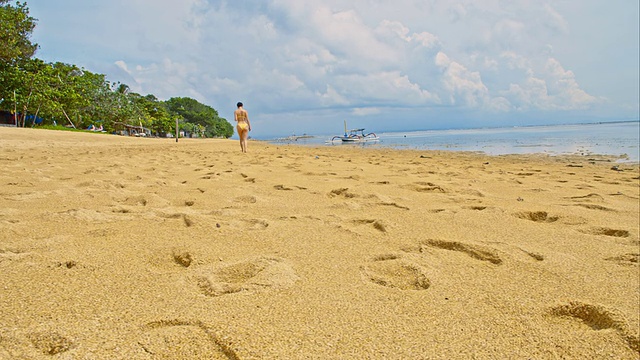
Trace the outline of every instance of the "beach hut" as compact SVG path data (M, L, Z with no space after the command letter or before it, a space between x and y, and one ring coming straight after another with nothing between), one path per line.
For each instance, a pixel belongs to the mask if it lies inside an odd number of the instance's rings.
M151 129L146 128L142 126L137 126L119 122L114 122L114 129L116 134L121 135L127 136L146 137L151 136Z

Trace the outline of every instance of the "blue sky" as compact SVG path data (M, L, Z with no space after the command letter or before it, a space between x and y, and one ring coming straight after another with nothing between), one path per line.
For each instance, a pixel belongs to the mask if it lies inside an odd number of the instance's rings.
M107 74L107 80L123 82L142 95L153 94L163 100L173 97L191 97L216 109L221 116L232 121L236 101L244 101L253 125L252 136L260 138L298 134L339 134L346 119L350 127L364 127L375 132L629 120L639 119L639 2L635 0L512 0L349 0L257 0L235 1L199 0L27 0L31 15L39 20L32 39L41 46L35 56L46 61L71 63L96 73Z

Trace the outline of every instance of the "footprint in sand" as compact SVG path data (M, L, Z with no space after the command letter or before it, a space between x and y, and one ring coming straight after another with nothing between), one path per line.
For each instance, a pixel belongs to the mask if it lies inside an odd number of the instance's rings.
M537 261L543 261L545 258L545 256L539 253L528 251L521 248L519 248L520 250L531 258L535 259Z
M170 219L182 219L183 224L187 227L192 227L195 223L191 216L188 215L184 213L175 213L157 212L157 216L161 218Z
M556 222L559 218L558 216L550 216L547 212L543 211L537 211L533 212L520 212L513 215L518 218L533 221L535 222L550 223Z
M433 209L428 211L431 213L440 213L445 212L448 210L446 209Z
M242 221L245 225L241 228L247 229L262 230L266 229L269 225L267 221L259 219L242 219Z
M523 176L525 177L534 175L534 173L532 172L518 172L520 173L515 173L516 176Z
M201 272L195 279L197 286L204 295L213 297L245 291L257 291L269 288L278 289L282 289L290 287L299 279L294 270L287 262L281 259L261 257L256 259L244 261L228 265L221 266L216 268L211 271Z
M625 230L605 228L606 227L595 227L597 228L593 228L586 230L581 230L579 231L586 234L595 235L602 235L612 237L625 238L630 236L630 235L629 231Z
M63 336L56 332L39 332L37 333L31 333L28 337L34 346L36 348L43 353L49 355L54 355L65 352L71 349L75 345L71 340L64 336Z
M13 336L9 336L0 334L0 359L26 359L41 358L43 354L49 356L53 356L64 353L73 349L76 345L71 339L57 332L41 331L43 332L32 332L25 335Z
M397 204L398 203L392 202L380 202L375 205L391 207L400 209L405 210L410 210L410 208L406 206Z
M59 261L53 262L49 266L49 268L56 268L68 270L73 269L89 269L92 267L81 264L74 260L67 260L63 261Z
M4 261L16 261L21 260L29 256L29 252L16 248L0 248L0 264Z
M591 210L610 211L616 211L614 210L600 205L592 204L583 204L579 203L581 204L575 204L575 206L577 206L585 208Z
M168 248L153 252L147 259L150 268L162 273L173 272L180 268L187 269L192 269L202 264L202 259L197 256L192 252L182 247L174 247L172 248Z
M4 209L0 209L0 223L12 224L16 224L21 222L22 214L20 210L5 207Z
M387 231L386 226L385 226L383 221L379 220L371 219L357 219L359 220L355 220L351 221L355 224L360 225L371 225L374 229L380 231L378 232L386 233Z
M629 347L636 352L640 352L640 341L636 335L632 334L630 327L624 317L616 311L612 310L600 305L594 305L577 301L573 301L566 304L557 306L550 309L552 315L564 318L579 320L594 330L600 330L611 329L617 331L621 337L625 340Z
M427 240L421 243L420 252L422 253L427 251L424 247L428 247L452 251L457 251L466 254L475 259L489 262L496 265L502 264L502 260L496 251L493 249L481 246L454 241L436 240Z
M256 197L249 195L247 195L245 196L236 197L235 200L235 201L239 203L243 203L252 204L257 202L257 201Z
M591 193L583 196L574 196L566 198L569 199L573 201L577 201L598 202L604 202L604 198L600 195L595 193Z
M338 189L330 190L329 197L336 197L353 198L357 197L357 195L353 193L349 192L349 188L340 188Z
M472 210L478 211L482 211L488 208L486 207L488 206L470 206L468 207L467 208L467 209Z
M165 320L148 323L144 327L145 332L138 342L138 344L144 352L158 359L206 359L235 360L240 358L235 351L224 341L219 338L215 333L201 322L197 321Z
M186 268L190 266L191 265L193 261L193 257L190 252L187 251L182 249L174 249L172 252L172 257L175 263L181 266Z
M362 268L363 277L370 282L387 287L403 290L424 290L430 288L431 282L427 276L425 268L415 263L403 258L400 255L391 254L387 255L382 255L375 258Z
M165 199L155 194L147 194L143 195L127 196L123 198L119 198L115 199L118 203L125 205L139 207L143 207L148 206L156 208L164 207L169 205L169 202Z
M458 193L462 195L465 195L477 197L485 197L485 195L481 192L477 190L473 189L464 189L457 192Z
M616 262L621 265L625 265L638 266L640 263L640 253L626 253L628 254L623 254L618 256L606 258L605 260L612 261Z
M223 228L239 229L245 231L266 230L270 225L268 221L263 219L249 218L243 218L235 215L239 213L236 209L228 208L221 211L214 211L208 214L209 215L215 216L215 218L211 218L206 221L209 224L213 224L218 228L222 227Z
M7 200L13 201L17 201L21 202L22 201L37 200L46 198L50 193L51 192L30 192L28 193L24 193L16 194L3 197Z
M440 186L433 183L427 182L415 182L417 183L409 184L402 187L419 192L426 192L445 193L446 191L441 187Z
M122 219L123 217L128 218L128 216L122 214L127 214L130 212L123 208L124 209L119 209L110 213L106 213L90 209L72 209L62 212L60 212L56 215L67 218L70 217L82 221L94 223L105 223L117 221Z

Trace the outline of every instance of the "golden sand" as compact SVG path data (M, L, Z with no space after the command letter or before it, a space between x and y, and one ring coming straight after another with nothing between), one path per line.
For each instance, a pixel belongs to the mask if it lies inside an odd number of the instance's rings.
M639 166L612 163L604 157L488 156L467 153L333 147L298 147L249 142L249 154L242 154L237 140L149 139L0 127L0 359L553 359L640 358Z

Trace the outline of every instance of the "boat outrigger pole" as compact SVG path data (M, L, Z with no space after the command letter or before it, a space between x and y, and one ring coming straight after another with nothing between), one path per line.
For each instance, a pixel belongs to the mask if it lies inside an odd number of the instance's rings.
M346 120L344 120L344 136L334 136L330 141L332 142L337 139L343 142L351 142L372 141L376 141L380 138L374 133L365 134L364 132L365 128L361 128L348 130Z

